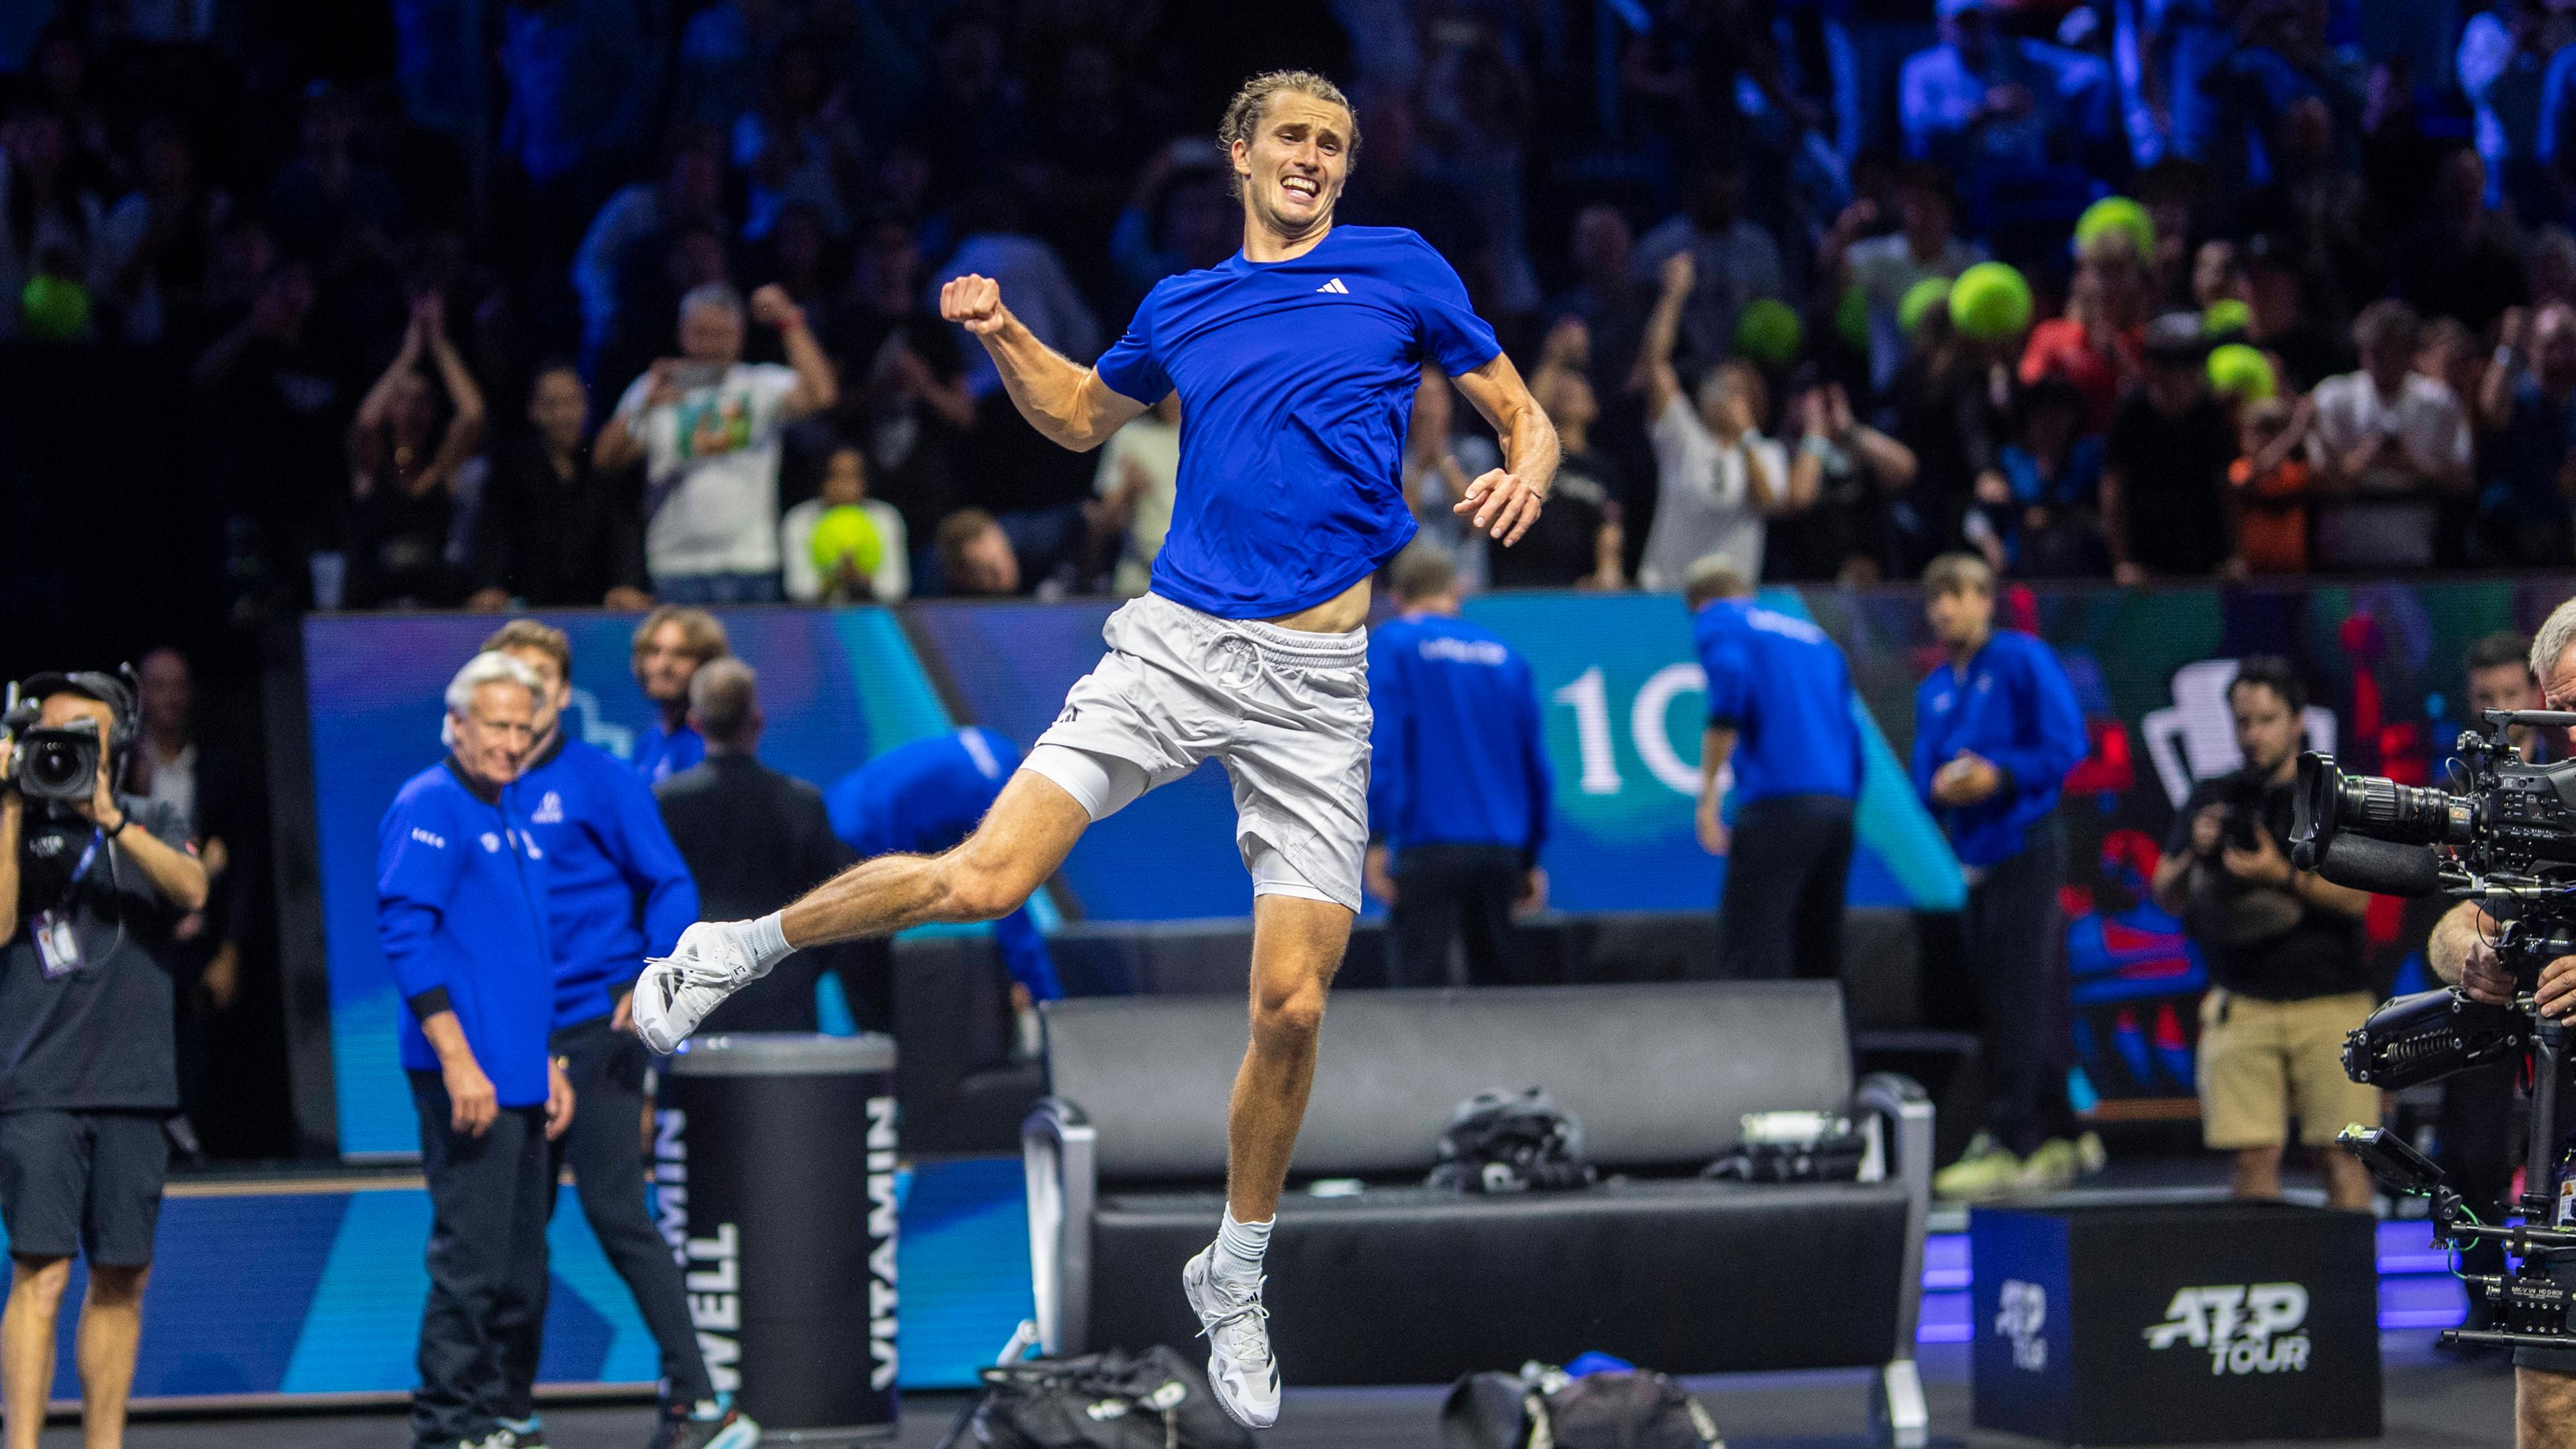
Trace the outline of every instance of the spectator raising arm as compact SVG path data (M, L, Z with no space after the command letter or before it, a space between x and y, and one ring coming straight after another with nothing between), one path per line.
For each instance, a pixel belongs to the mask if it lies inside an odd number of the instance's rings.
M758 288L747 301L751 321L778 329L788 362L799 378L797 386L780 401L782 421L791 421L835 407L839 396L837 374L811 332L803 309L794 303L783 288L774 283Z
M1646 395L1646 416L1650 421L1661 416L1667 407L1682 394L1680 382L1672 362L1683 311L1695 284L1695 260L1687 247L1667 258L1660 267L1661 291L1646 323L1638 364L1641 385Z

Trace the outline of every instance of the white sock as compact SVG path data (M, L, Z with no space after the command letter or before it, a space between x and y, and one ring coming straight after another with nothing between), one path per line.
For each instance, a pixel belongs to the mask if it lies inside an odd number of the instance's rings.
M793 952L783 936L783 911L771 913L750 923L749 944L754 954L756 966L755 976L763 975Z
M1228 1207L1225 1213L1210 1261L1211 1276L1232 1285L1249 1289L1258 1285L1267 1243L1275 1218L1252 1223L1239 1222Z

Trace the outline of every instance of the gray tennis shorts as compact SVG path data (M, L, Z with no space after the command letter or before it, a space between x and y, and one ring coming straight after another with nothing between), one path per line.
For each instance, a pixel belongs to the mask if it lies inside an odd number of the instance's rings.
M1361 865L1367 842L1367 795L1371 714L1366 687L1366 630L1320 635L1258 622L1220 619L1149 593L1122 606L1103 627L1110 653L1071 690L1059 719L1042 735L1023 766L1066 788L1097 821L1147 791L1182 778L1210 757L1224 761L1238 813L1237 843L1259 894L1284 894L1361 908Z

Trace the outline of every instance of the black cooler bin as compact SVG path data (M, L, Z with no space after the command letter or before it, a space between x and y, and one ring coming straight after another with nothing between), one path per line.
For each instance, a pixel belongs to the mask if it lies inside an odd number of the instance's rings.
M675 1189L684 1192L684 1266L692 1316L714 1381L771 1435L807 1441L892 1435L897 1422L896 1153L895 1043L891 1037L744 1033L691 1040L671 1062L657 1129L656 1167L667 1211Z

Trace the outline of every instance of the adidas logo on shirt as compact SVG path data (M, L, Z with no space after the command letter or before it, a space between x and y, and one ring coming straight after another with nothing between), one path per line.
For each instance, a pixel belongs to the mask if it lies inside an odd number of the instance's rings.
M1320 293L1327 293L1341 295L1350 295L1350 290L1339 277L1334 277L1316 289Z

